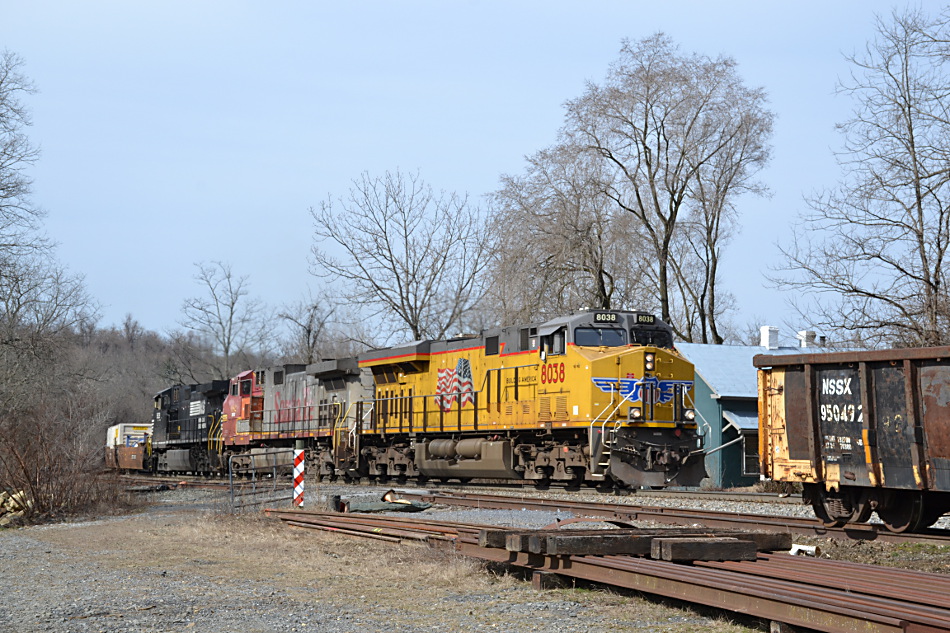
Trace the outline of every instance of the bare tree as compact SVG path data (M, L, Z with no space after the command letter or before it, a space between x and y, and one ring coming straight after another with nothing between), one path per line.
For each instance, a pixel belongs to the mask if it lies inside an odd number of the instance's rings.
M315 241L312 251L312 274L335 281L341 297L356 307L367 308L369 318L382 317L382 334L409 334L413 339L442 338L454 328L463 327L466 315L482 295L482 272L486 265L487 232L478 210L469 205L467 197L436 192L416 174L405 175L397 170L375 178L365 173L335 205L331 199L311 209L315 230ZM388 324L394 320L399 324L393 327Z
M947 52L950 33L945 19L928 17L918 9L878 19L876 38L861 55L848 58L853 66L851 77L840 85L840 92L854 98L853 116L839 126L845 140L837 159L843 172L838 186L809 200L810 211L803 219L802 231L783 250L787 258L784 274L775 275L776 282L805 296L796 306L815 326L862 345L937 345L950 343L950 309L946 262L950 240L950 77Z
M251 363L248 356L254 352L260 352L260 346L256 351L253 346L261 344L264 327L264 305L258 300L250 297L248 276L235 276L230 264L217 261L210 264L196 263L197 274L193 277L205 294L187 299L183 302L181 326L199 337L197 346L194 339L178 336L178 360L184 373L197 381L205 378L222 379L232 377L237 370L250 368ZM215 355L210 357L200 349L202 340L206 342Z
M649 247L660 317L672 324L682 338L693 340L697 326L702 337L718 340L715 322L722 310L715 305L716 263L710 256L718 257L725 234L720 228L730 219L725 214L740 193L762 191L751 179L766 163L773 116L765 107L765 91L746 87L739 77L734 59L681 54L669 37L659 33L636 43L624 41L619 58L611 67L603 85L589 84L585 94L569 102L565 137L599 157L611 174L604 193L620 208L634 216ZM700 277L705 288L683 295L686 313L678 315L673 312L673 277L687 265L685 261L673 262L674 245L686 214L716 214L715 229L703 235L714 242L695 255L706 255L698 264L709 268ZM685 318L691 312L700 314L700 324ZM683 278L680 285L693 281Z
M41 214L30 202L32 182L26 171L36 162L39 152L30 142L23 130L31 124L29 112L21 98L36 91L33 84L22 72L23 61L17 54L5 50L0 55L0 269L9 264L4 261L11 253L21 253L38 245L45 246L45 242L33 233L29 239L24 239L25 234L31 233L37 228Z
M86 292L82 277L70 273L55 260L52 245L40 234L42 213L30 203L31 183L26 170L35 163L38 153L23 131L31 123L23 98L35 90L21 70L23 61L8 50L0 55L0 489L23 491L29 498L34 512L50 514L86 504L96 493L97 485L91 474L101 466L97 459L104 430L103 404L92 396L95 385L84 365L77 363L73 353L82 334L95 327L96 307Z
M502 177L503 188L493 194L495 248L490 270L492 282L488 297L495 308L498 322L511 323L532 320L584 307L605 309L643 306L653 299L641 286L644 262L632 216L620 210L604 194L610 174L606 173L600 160L579 148L566 144L559 144L528 157L524 175Z
M290 332L288 338L283 341L283 355L289 361L310 364L322 358L321 350L326 344L325 336L329 320L333 316L334 308L323 304L310 295L306 298L285 307L276 315L289 325Z

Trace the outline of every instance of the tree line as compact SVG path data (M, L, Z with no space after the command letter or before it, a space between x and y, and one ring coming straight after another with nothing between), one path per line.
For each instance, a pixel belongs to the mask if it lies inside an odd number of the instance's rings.
M120 326L99 327L98 307L79 276L60 263L42 231L43 215L32 202L29 171L40 155L25 133L31 123L26 99L35 91L21 58L9 50L0 55L0 488L27 491L39 513L51 514L88 503L105 493L76 483L100 466L104 429L113 423L148 419L151 396L169 383L227 378L244 369L281 362L308 363L412 339L441 338L503 324L536 321L581 308L648 310L671 324L680 340L710 343L741 342L734 297L722 289L720 263L739 226L739 210L746 197L769 195L759 175L770 159L773 118L765 89L746 85L733 58L687 52L663 33L624 43L604 77L564 104L564 119L552 145L526 156L521 172L501 175L498 188L480 201L435 188L414 172L365 173L309 210L315 237L310 255L312 290L275 308L254 298L249 277L236 274L228 262L195 262L193 297L183 298L181 323L167 333L148 332L130 314ZM945 261L950 243L950 144L948 16L912 9L879 18L875 39L850 60L852 72L839 89L855 105L852 115L840 124L839 185L805 199L794 238L780 245L786 262L769 276L775 286L790 290L803 323L846 345L861 346L948 344L950 323Z

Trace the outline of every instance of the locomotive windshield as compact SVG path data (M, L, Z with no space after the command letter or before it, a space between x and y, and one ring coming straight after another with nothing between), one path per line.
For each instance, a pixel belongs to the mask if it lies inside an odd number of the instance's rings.
M669 332L665 330L643 329L631 328L631 343L635 345L649 345L657 347L672 348L673 346L672 338Z
M590 346L595 347L604 346L609 347L626 345L626 330L614 328L577 327L574 332L574 344L580 346Z

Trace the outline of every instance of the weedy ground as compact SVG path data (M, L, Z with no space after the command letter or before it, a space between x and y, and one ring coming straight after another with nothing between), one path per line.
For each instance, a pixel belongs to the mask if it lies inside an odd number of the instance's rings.
M46 529L29 529L30 536L66 553L74 565L89 561L129 584L122 589L145 596L157 589L149 584L162 579L161 592L188 592L188 609L196 614L234 610L235 597L253 587L255 610L285 609L298 614L294 630L316 630L313 608L325 624L328 611L354 623L354 629L379 626L378 630L419 631L447 631L504 630L508 633L527 631L638 631L734 633L766 629L758 622L731 622L726 615L588 586L536 592L525 579L470 559L422 545L398 545L288 526L258 514L231 515L225 512L177 509ZM150 610L146 600L136 614L147 628ZM309 608L311 628L298 615ZM0 549L6 538L0 532ZM262 597L260 587L270 589Z
M879 543L868 541L841 541L832 539L802 538L796 542L819 546L821 557L875 565L879 565L911 570L945 574L950 572L950 546L914 543L900 544Z

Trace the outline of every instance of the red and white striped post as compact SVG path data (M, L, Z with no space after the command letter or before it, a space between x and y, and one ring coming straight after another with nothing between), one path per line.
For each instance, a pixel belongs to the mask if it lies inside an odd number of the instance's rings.
M304 450L294 450L294 457L293 483L294 489L293 506L302 508L304 499L304 475L305 469Z

